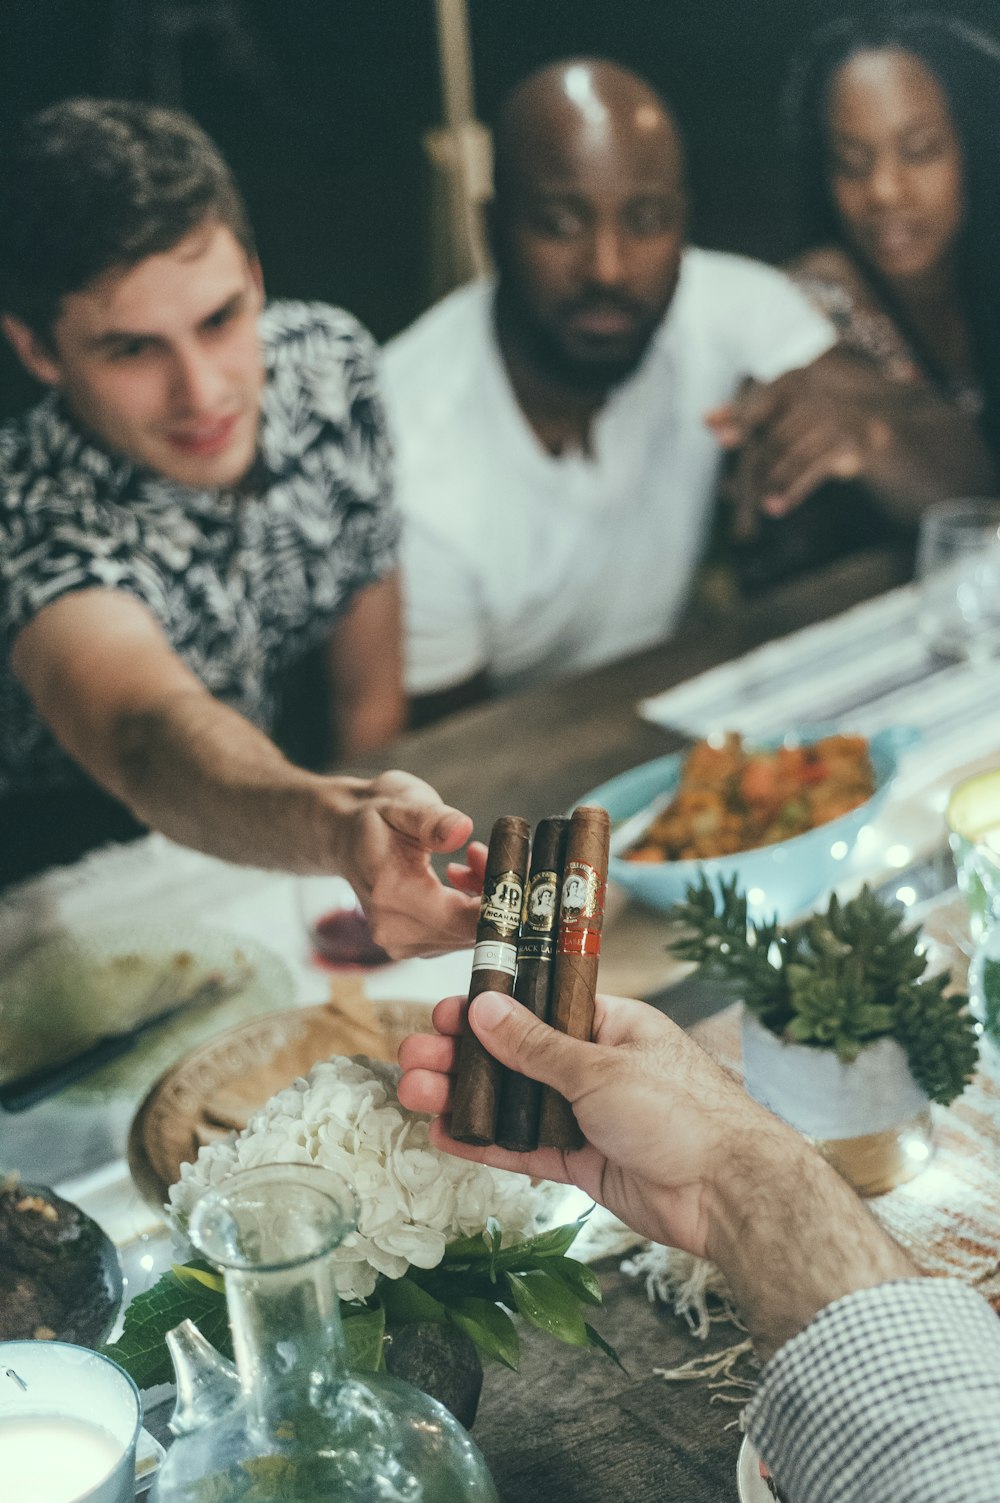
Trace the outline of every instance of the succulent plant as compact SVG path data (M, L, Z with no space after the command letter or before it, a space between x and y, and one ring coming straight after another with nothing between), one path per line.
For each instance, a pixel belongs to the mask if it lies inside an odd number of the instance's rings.
M946 978L938 976L925 979L921 984L902 985L897 991L893 1034L907 1052L914 1077L931 1099L945 1104L960 1094L975 1068L977 1060L977 1041L975 1032L965 1008L966 998L958 994L945 995Z
M830 1049L845 1063L855 1059L864 1045L881 1036L895 1037L906 1051L914 1078L932 1100L945 1104L961 1092L977 1065L977 1032L964 995L947 992L948 976L926 976L927 958L920 948L918 931L906 928L899 905L883 903L867 886L846 904L832 896L826 909L791 927L751 920L736 879L721 882L718 897L704 875L672 912L680 931L668 946L677 957L695 962L704 973L738 982L745 1005L776 1035L792 1042Z

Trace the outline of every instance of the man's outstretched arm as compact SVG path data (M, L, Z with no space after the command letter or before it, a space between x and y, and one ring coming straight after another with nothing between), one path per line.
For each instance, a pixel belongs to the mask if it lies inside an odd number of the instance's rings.
M123 801L141 821L182 843L235 862L306 872L337 871L350 880L368 914L376 939L394 954L432 953L472 943L478 905L474 897L443 887L430 866L430 853L458 850L471 832L469 817L445 806L429 786L403 772L389 772L372 781L312 774L290 764L264 733L212 696L172 650L155 621L136 599L111 591L92 590L62 597L41 611L17 636L11 660L15 672L61 745L103 786Z

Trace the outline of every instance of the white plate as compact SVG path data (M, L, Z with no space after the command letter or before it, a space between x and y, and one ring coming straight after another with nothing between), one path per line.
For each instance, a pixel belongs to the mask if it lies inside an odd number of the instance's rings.
M774 1503L774 1499L767 1485L759 1473L759 1456L746 1436L741 1445L738 1459L737 1476L738 1496L741 1503Z

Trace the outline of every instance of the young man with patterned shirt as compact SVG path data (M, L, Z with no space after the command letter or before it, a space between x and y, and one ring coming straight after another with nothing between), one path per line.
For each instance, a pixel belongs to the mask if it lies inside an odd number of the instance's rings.
M0 168L0 297L4 332L27 370L53 390L32 412L0 429L0 823L5 825L0 878L7 881L142 825L232 861L347 875L367 908L377 938L397 953L453 947L471 937L476 900L442 886L430 867L429 852L457 849L471 824L415 778L395 771L372 781L310 774L287 761L269 738L281 675L300 654L326 639L343 749L354 752L386 742L403 724L396 516L370 337L347 313L320 304L263 304L262 278L246 213L227 167L206 135L187 116L135 103L81 99L54 105L28 121Z

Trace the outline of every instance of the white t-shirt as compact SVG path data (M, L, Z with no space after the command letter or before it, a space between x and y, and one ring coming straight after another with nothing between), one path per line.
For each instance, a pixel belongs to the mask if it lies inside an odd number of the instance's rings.
M493 282L477 281L449 295L388 345L384 357L384 389L396 450L397 494L403 517L402 560L406 600L407 688L416 695L447 689L485 669L500 688L510 688L605 662L663 639L677 622L705 542L721 454L703 416L734 393L747 375L766 380L810 363L834 343L833 329L783 274L764 264L727 254L687 249L674 299L637 372L612 393L594 421L591 454L548 455L532 431L512 391L493 330Z

